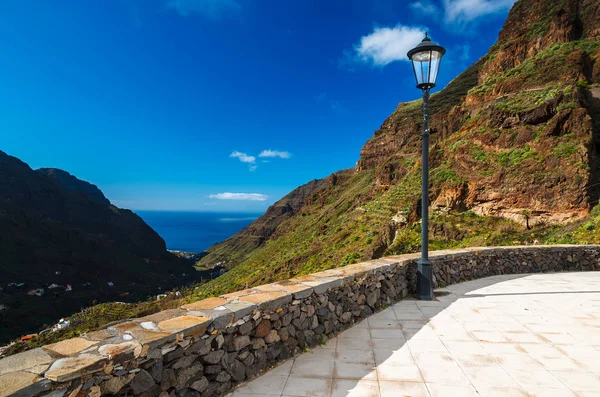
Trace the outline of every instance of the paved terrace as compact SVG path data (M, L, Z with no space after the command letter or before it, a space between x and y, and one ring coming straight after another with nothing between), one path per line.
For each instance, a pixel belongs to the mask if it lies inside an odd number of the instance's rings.
M476 396L484 397L499 396L581 397L600 396L600 272L583 272L528 275L500 275L454 285L444 288L446 295L438 294L438 301L431 302L404 300L364 320L326 344L285 363L237 389L230 397L270 396L299 397L355 397L442 396L447 397Z

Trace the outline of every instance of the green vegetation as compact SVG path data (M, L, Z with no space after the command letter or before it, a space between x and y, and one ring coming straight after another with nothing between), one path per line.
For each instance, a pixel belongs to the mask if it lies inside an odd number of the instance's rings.
M516 113L534 108L549 102L561 95L568 95L572 93L573 89L572 85L561 85L554 83L552 83L541 89L527 90L519 91L514 95L500 99L494 106L499 110L511 113Z
M506 86L517 87L535 86L552 80L561 81L565 79L569 75L568 71L573 69L573 63L578 61L570 56L573 52L579 50L588 55L597 53L600 49L600 42L593 40L579 40L570 42L553 44L538 53L533 57L527 59L519 65L500 74L493 75L485 80L481 84L470 89L468 94L477 95L484 95L500 85Z
M526 159L535 158L536 154L527 144L523 149L517 148L511 149L497 154L497 162L501 165L507 167L513 167L517 166Z
M577 153L579 145L573 142L560 142L553 148L552 153L553 155L560 158L569 158L572 154Z

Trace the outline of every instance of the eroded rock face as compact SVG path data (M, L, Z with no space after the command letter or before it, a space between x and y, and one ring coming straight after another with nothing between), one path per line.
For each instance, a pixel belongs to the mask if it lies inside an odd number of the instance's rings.
M599 180L598 155L599 116L585 86L600 82L598 75L600 51L597 41L600 28L600 9L596 1L561 0L557 1L517 1L511 11L497 42L483 58L449 84L445 89L431 97L430 106L432 189L431 201L434 208L442 211L471 209L482 216L500 216L524 223L521 213L528 211L533 222L563 223L585 216L599 194L592 186ZM375 171L377 183L392 187L403 183L412 170L406 159L419 162L421 119L421 103L402 103L364 146L356 170L360 172L371 170Z

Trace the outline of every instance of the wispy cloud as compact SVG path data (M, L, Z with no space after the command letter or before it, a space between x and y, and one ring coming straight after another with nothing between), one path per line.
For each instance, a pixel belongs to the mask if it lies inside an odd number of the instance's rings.
M248 163L255 163L257 159L253 156L237 151L233 151L230 155L229 157L234 158L238 158L241 162Z
M443 0L443 3L446 23L469 23L480 17L508 10L512 7L516 0Z
M256 157L254 156L249 155L245 153L237 151L233 151L230 155L229 157L232 158L236 158L240 160L241 162L249 164L249 171L254 172L258 167L256 164Z
M417 12L422 14L433 15L437 13L438 11L438 7L430 1L428 0L420 0L409 4L409 7L412 11Z
M210 198L221 200L234 200L255 201L265 201L268 197L267 195L256 193L237 193L225 192L221 193L209 195L209 199Z
M217 20L233 17L240 14L242 8L238 1L234 0L170 0L166 3L167 7L176 10L181 16L189 16L195 14L203 16L210 19Z
M408 60L407 56L407 52L419 43L423 38L425 33L425 29L421 27L404 26L399 24L394 27L375 27L372 33L362 37L358 43L354 45L353 51L346 51L340 64L345 67L354 63L361 63L368 64L374 67L382 67L394 61L401 60Z
M285 151L272 150L268 149L270 150L264 150L257 156L260 157L278 157L284 159L288 159L292 156L289 152Z

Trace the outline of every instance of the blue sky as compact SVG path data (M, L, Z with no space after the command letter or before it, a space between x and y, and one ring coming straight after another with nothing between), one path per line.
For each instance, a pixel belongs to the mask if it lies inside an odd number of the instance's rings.
M99 186L111 201L120 207L138 209L220 211L261 211L299 185L355 165L362 146L399 103L419 97L405 53L429 31L432 38L447 49L438 81L438 90L485 53L494 42L514 0L283 0L70 0L60 1L7 0L0 4L0 149L27 162L32 167L58 167Z

